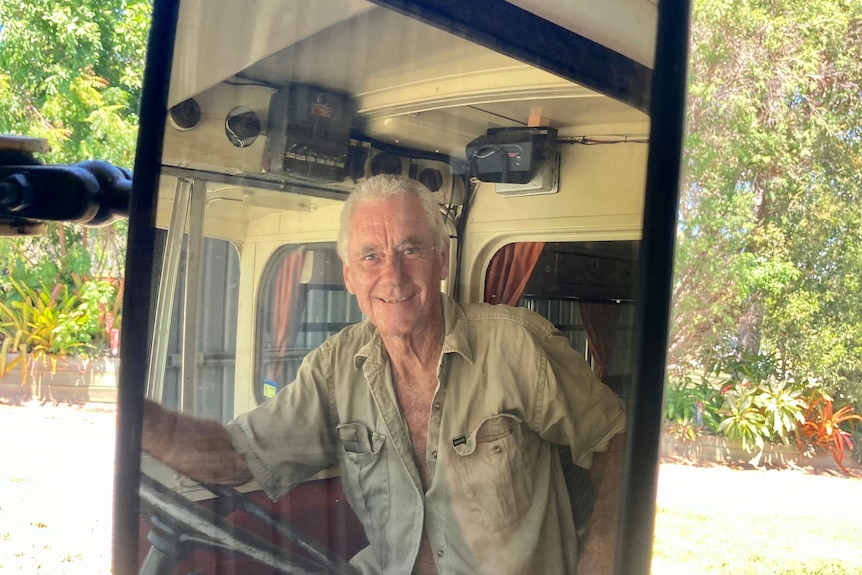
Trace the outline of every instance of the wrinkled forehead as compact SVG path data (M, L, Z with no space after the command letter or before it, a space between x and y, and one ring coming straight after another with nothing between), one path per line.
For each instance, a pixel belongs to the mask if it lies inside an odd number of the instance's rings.
M353 238L358 236L375 235L384 233L392 235L399 241L409 237L433 243L433 229L418 199L411 195L399 195L380 198L363 199L354 205L347 229L347 239L351 244Z

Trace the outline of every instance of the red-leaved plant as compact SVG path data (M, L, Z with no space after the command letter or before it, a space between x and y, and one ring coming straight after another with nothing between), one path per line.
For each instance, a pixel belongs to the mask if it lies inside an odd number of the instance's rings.
M843 463L845 450L853 451L852 432L840 427L851 422L862 422L862 416L855 413L852 405L847 405L835 410L833 404L833 399L825 393L819 390L812 393L803 423L799 424L797 428L797 443L801 451L808 447L830 452L838 467L845 472L850 473Z

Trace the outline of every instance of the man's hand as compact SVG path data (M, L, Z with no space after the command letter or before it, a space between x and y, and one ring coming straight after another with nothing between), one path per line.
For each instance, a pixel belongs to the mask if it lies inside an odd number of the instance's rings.
M195 480L215 484L237 486L246 483L252 479L252 475L245 460L233 447L228 433L224 426L216 421L192 417L166 409L156 402L145 400L142 436L142 449L152 456L178 472Z

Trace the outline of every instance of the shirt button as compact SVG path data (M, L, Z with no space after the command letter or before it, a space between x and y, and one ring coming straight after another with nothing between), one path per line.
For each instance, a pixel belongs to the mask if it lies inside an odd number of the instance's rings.
M441 403L440 402L436 402L433 404L433 408L436 410L440 410L441 407Z
M432 452L432 458L435 459L437 458L437 452L436 450Z
M502 453L503 449L502 446L498 445L497 445L495 447L494 445L493 451L495 454L499 454Z
M441 557L440 558L444 557L445 553L444 550L440 549L438 550L437 551L437 557Z

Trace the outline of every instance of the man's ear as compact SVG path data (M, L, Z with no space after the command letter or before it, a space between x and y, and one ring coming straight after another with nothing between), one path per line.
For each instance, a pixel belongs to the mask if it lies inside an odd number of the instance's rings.
M449 275L449 248L448 243L443 249L440 254L441 262L441 273L440 280L446 280Z
M355 292L353 288L351 279L350 279L348 266L344 262L342 265L342 269L345 285L349 293L355 295Z

